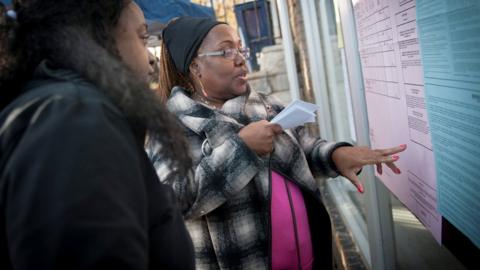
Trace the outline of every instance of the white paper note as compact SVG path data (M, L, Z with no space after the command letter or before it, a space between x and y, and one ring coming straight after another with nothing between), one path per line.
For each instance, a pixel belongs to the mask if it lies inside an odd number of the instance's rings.
M315 104L309 103L299 100L294 100L276 116L271 120L271 123L275 123L280 125L283 129L287 129L292 128L303 125L306 123L315 122L315 112L319 107Z

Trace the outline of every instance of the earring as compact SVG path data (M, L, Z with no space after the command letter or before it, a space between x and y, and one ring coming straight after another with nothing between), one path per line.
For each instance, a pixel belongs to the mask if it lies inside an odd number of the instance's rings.
M201 91L203 96L207 97L208 95L205 90L204 86L201 80L198 80L198 81L200 88L199 90Z

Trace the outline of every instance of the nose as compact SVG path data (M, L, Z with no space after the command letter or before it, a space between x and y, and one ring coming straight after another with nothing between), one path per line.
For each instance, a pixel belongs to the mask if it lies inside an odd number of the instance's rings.
M238 51L237 50L237 54L235 56L234 62L236 66L240 66L245 64L246 60L246 58L243 54Z

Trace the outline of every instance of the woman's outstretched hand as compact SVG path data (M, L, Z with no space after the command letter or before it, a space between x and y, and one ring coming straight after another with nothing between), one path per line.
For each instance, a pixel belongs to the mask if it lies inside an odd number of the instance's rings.
M371 165L375 164L379 174L383 173L382 165L383 163L393 171L394 173L399 174L401 173L400 169L393 163L398 160L399 156L395 154L402 152L406 149L406 145L404 144L397 147L386 149L381 149L373 150L367 147L338 147L332 154L332 159L341 175L348 179L356 186L358 191L362 193L364 192L363 186L360 182L357 173L366 165Z

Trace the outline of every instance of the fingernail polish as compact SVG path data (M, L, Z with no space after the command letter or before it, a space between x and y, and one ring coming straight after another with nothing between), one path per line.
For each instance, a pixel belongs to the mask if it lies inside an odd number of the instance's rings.
M400 174L401 172L401 170L397 168L396 171L397 174Z
M405 144L400 145L401 148L406 148L408 146Z
M362 184L359 183L358 187L357 187L359 192L362 193L364 193L364 189Z
M395 155L391 157L395 160L398 160L399 158L399 156Z

